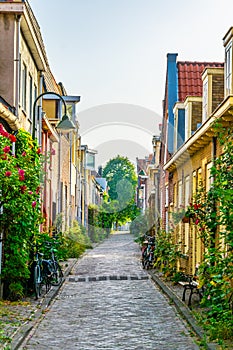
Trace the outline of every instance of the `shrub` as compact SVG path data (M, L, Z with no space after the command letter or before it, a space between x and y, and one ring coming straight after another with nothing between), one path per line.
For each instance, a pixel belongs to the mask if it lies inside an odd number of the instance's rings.
M77 258L88 248L92 248L90 238L87 236L85 228L80 225L77 221L74 221L71 228L65 232L61 235L61 250L63 251L64 257L65 259L72 258Z

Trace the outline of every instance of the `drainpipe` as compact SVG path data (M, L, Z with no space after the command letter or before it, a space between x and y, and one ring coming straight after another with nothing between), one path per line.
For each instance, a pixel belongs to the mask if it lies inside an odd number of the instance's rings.
M70 144L70 149L69 166L70 175L69 178L69 188L70 186L69 193L69 225L71 228L72 218L72 136L73 136L71 131L69 136Z
M38 129L39 133L38 134L38 141L40 146L42 146L42 97L41 97L38 102L38 115L37 113ZM38 96L43 93L43 88L42 90L43 84L43 74L41 70L40 72L39 90L39 94Z
M78 136L79 144L78 148L76 151L76 210L78 222L81 224L82 223L81 212L81 185L82 187L81 180L81 173L82 175L81 166L81 138L82 137Z
M57 192L57 215L61 213L61 143L62 141L61 134L59 131L58 153L58 175Z
M15 87L15 114L17 118L19 115L19 103L20 85L20 27L21 15L16 15L16 49L15 66L16 70Z

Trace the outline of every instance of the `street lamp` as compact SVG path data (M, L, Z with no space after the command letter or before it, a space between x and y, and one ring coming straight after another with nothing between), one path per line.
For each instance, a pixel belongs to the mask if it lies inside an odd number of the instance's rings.
M33 106L33 114L32 133L32 138L35 139L36 123L36 118L35 114L36 106L37 101L43 96L49 94L58 96L60 98L64 105L64 108L65 112L61 120L56 127L56 129L60 132L64 134L68 133L76 129L74 124L69 118L67 114L67 109L66 104L64 99L60 94L53 92L45 92L41 94L35 99Z

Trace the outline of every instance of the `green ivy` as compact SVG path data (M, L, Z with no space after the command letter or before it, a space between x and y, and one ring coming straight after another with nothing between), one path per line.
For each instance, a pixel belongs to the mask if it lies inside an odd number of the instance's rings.
M28 132L20 129L16 136L6 132L0 123L0 205L1 209L0 220L0 229L3 235L3 255L1 279L4 286L4 296L11 299L16 299L21 297L25 291L30 273L30 265L32 258L32 249L34 242L34 238L38 231L39 224L41 223L41 215L40 194L41 150Z
M202 238L205 248L205 253L204 260L198 270L200 282L205 288L204 296L202 303L207 309L205 324L211 338L216 339L233 339L233 311L229 307L229 299L233 292L233 147L232 128L225 128L219 124L215 126L217 130L216 136L223 149L223 153L214 160L214 164L211 170L211 175L213 179L212 186L207 194L204 188L200 190L189 207L186 215L192 218L193 222L197 227L198 235Z

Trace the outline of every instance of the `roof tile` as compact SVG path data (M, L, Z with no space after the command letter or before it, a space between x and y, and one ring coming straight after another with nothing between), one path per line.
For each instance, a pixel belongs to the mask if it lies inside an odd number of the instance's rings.
M210 67L223 67L225 63L213 62L198 62L182 61L177 62L178 74L178 84L179 102L183 102L187 96L202 96L202 87L203 85L201 76L205 68Z

